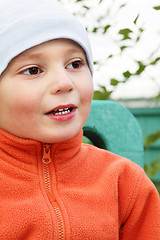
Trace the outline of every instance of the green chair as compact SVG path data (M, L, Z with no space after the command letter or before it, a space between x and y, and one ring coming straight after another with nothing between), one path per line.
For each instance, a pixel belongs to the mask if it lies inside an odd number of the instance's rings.
M143 168L144 166L144 161L143 157L144 153L143 144L143 139L140 126L134 116L124 107L117 102L102 100L97 101L93 100L90 115L88 120L83 129L84 131L84 136L94 145L100 148L106 149L121 156L126 157L133 161L139 165Z

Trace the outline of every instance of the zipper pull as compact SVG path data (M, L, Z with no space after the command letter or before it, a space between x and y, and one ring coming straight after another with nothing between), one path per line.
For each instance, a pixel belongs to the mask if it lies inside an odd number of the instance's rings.
M45 164L49 164L51 161L51 150L50 150L52 145L50 144L46 144L48 143L44 144L43 145L43 153L42 162Z

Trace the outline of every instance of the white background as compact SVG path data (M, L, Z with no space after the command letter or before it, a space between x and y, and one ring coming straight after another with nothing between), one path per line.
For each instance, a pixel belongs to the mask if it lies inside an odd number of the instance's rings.
M92 27L97 25L96 19L100 15L106 14L106 16L102 23L114 25L105 35L101 34L89 34L93 52L94 61L99 61L104 62L103 66L99 69L95 68L94 77L94 81L95 89L97 89L98 84L104 85L111 90L110 81L111 78L115 78L118 80L123 80L122 73L128 70L132 73L136 71L138 67L135 60L147 63L149 58L153 60L160 55L160 11L153 10L153 6L157 6L160 5L160 1L154 0L103 0L102 4L97 5L98 0L83 1L80 3L76 3L72 0L62 0L63 5L71 12L77 12L81 10L80 5L82 4L93 8L85 17L78 16L83 25ZM156 66L147 67L143 74L139 76L133 76L127 83L118 85L111 97L115 99L122 98L148 98L156 96L160 90L160 61ZM124 51L122 55L120 55L119 47L120 35L116 33L123 28L130 28L133 32L131 35L132 38L136 37L136 32L139 26L145 30L142 34L141 39L135 46L131 44L131 47ZM110 55L114 53L115 57L105 61L106 57ZM133 22L139 13L139 17L136 26ZM118 10L120 5L124 4L126 2L126 6ZM108 15L106 13L108 8L110 11ZM153 54L152 58L149 57Z

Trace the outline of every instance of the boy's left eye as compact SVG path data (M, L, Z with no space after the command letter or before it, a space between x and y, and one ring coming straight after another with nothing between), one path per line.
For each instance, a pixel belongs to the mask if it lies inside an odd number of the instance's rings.
M43 71L37 67L31 67L29 68L22 71L21 70L21 74L30 75L36 75L41 73Z
M65 67L68 69L78 69L83 65L83 61L79 60L77 60L72 62Z

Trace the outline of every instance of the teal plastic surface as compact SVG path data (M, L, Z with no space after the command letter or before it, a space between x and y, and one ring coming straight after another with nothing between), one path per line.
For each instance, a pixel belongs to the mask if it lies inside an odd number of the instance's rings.
M91 110L88 120L83 129L84 130L84 134L95 146L106 149L114 153L124 157L128 158L133 161L139 165L143 168L144 164L144 158L143 139L141 129L137 121L133 115L123 106L116 102L103 100L99 101L93 100Z
M134 108L128 110L134 115L134 116L138 122L141 128L143 137L143 140L145 140L148 135L155 133L160 131L160 108L141 108L133 109ZM158 139L149 146L149 148L145 148L144 151L144 165L145 163L148 167L150 165L154 170L154 168L158 169L160 164L160 162L155 165L153 161L160 158L160 139ZM154 176L152 179L153 181L158 182L156 181L160 182L160 171L158 171Z

